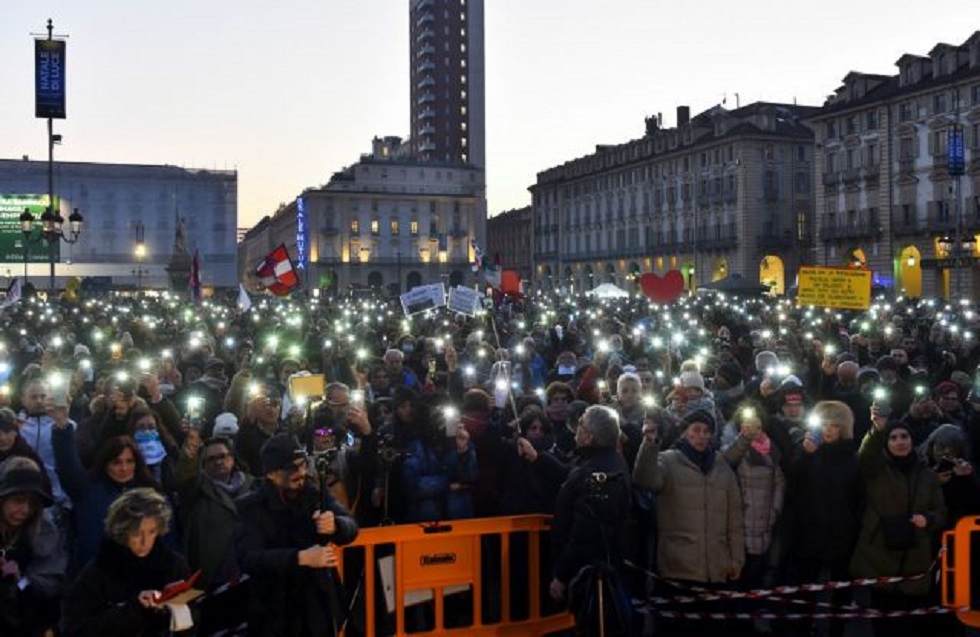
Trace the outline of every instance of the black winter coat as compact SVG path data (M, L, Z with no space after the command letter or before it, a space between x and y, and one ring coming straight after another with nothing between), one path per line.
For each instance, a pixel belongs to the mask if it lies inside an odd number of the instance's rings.
M856 454L850 440L841 440L831 444L823 444L812 454L799 452L790 472L788 489L793 495L793 555L830 563L850 559L858 535L863 507L863 486Z
M191 572L181 556L167 548L160 539L146 558L138 558L127 548L109 539L104 539L96 556L82 571L64 600L62 615L62 632L65 637L127 637L169 635L169 612L142 608L138 600L138 593L149 590L163 591L166 585L186 579Z
M630 474L624 458L613 448L584 447L577 450L577 461L561 488L557 498L552 527L552 545L555 549L554 577L567 584L584 567L599 562L620 563L621 544L630 510ZM601 484L593 477L597 474L606 474L605 484Z
M348 544L355 539L358 531L357 524L344 508L328 495L322 500L319 492L311 483L293 500L283 500L276 487L266 480L260 480L255 489L236 500L239 518L236 528L236 551L241 571L251 577L248 615L249 635L264 637L334 635L334 625L340 625L340 594L335 573L325 569L313 569L298 566L298 552L314 545L329 542L339 545ZM315 510L331 510L336 515L336 532L329 536L317 535L312 517Z

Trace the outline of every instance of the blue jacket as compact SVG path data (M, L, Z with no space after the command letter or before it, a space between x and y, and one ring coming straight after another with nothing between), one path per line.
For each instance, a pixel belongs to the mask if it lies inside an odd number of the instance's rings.
M468 518L474 515L470 485L476 479L477 467L475 448L472 444L464 455L457 452L454 441L445 449L432 445L426 445L417 439L410 442L407 448L408 454L402 466L404 485L409 501L409 522L433 521ZM462 486L454 490L450 487L454 482Z

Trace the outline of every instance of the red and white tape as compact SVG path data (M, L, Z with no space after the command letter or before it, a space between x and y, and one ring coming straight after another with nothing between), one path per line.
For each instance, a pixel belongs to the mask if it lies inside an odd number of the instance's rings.
M754 620L758 619L769 620L838 619L885 619L953 613L954 609L942 607L932 607L898 611L881 611L869 608L845 610L841 612L789 613L758 612L752 613L700 612L686 612L652 609L646 607L645 612L653 612L662 617L683 620Z
M674 581L656 574L635 564L628 560L624 560L624 564L634 569L639 570L651 577L664 582L678 589L690 591L696 593L697 601L708 601L750 599L762 599L814 592L900 583L914 581L927 577L932 567L925 572L909 576L893 576L870 578L864 578L847 581L836 581L783 586L779 586L767 589L758 589L746 591L715 590Z

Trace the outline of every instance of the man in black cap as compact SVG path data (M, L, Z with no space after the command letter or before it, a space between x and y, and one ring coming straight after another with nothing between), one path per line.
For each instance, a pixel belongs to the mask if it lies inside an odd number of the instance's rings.
M303 450L291 435L279 432L261 447L260 455L264 477L253 491L237 500L239 520L236 530L236 550L241 570L251 577L248 617L249 635L337 635L343 623L342 602L334 569L339 564L335 545L347 544L355 540L358 530L355 520L324 490L318 490L310 478L308 460Z

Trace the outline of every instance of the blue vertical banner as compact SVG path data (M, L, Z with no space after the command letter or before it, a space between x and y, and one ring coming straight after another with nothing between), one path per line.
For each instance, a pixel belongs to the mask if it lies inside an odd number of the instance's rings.
M37 118L51 118L64 119L66 115L66 44L65 40L45 39L35 39L35 114Z
M948 173L952 176L959 176L964 174L965 170L965 154L963 128L955 125L948 129L947 138L947 165Z
M308 243L309 239L308 222L305 207L305 203L303 197L298 197L296 201L297 207L297 212L296 216L297 222L297 230L296 241L297 251L295 266L297 270L305 270L308 260Z

